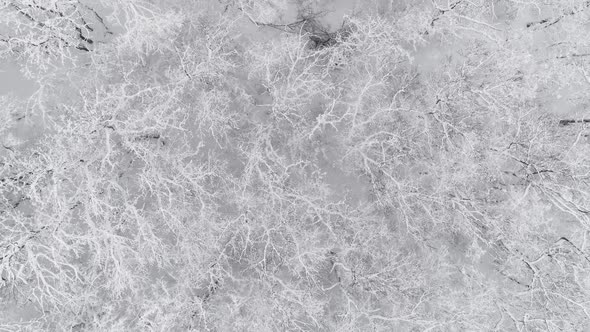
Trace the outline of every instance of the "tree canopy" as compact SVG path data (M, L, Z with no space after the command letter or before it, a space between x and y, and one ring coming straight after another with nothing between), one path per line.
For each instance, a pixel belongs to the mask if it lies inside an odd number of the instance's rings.
M18 65L23 75L37 86L29 98L5 93L0 100L0 331L582 331L590 329L590 250L587 243L590 220L589 84L590 78L589 1L363 0L335 23L327 18L336 5L316 0L161 0L0 0L0 60Z

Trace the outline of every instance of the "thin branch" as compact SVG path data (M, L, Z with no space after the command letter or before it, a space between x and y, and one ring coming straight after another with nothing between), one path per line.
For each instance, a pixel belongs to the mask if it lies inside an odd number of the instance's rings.
M526 24L527 29L528 28L540 26L540 28L547 28L554 25L559 22L564 18L574 15L581 12L590 7L590 1L586 1L580 9L571 9L565 12L560 16L556 18L552 19L553 18L547 18L537 21L530 22Z
M563 119L559 121L559 125L562 126L566 126L571 124L580 123L590 123L590 119L577 119L579 120L571 119Z

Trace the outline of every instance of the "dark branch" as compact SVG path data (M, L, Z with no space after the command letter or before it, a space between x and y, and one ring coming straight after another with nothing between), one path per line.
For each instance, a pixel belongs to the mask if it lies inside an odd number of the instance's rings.
M443 9L437 8L437 12L435 16L431 19L430 26L433 27L434 27L434 23L440 19L444 14L455 9L462 1L463 0L460 0L450 5L448 9Z
M558 56L555 58L560 59L575 57L583 57L590 56L590 53L577 54L575 53L573 54Z
M575 15L576 14L581 12L590 7L590 1L586 1L579 9L571 9L567 11L566 11L561 15L553 19L549 18L547 18L537 21L527 23L526 26L528 28L539 26L541 26L541 28L547 28L553 25L554 25L566 17Z
M559 125L562 126L564 126L577 123L590 123L590 119L581 119L577 120L573 119L563 119L559 121Z

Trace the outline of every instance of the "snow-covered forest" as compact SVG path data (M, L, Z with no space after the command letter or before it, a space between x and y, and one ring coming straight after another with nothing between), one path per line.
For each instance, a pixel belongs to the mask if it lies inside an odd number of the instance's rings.
M590 54L590 0L0 0L0 60L3 91L0 101L0 331L590 331Z

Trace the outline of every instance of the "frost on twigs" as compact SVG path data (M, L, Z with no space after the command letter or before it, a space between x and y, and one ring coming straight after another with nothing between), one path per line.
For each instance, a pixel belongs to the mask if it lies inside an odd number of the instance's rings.
M100 10L82 2L60 1L17 1L7 0L0 2L0 12L4 21L0 25L0 56L5 57L12 56L30 65L35 71L48 69L52 67L74 62L84 54L92 51L100 44L106 42L113 33L110 29L109 24Z
M150 330L341 331L517 331L586 329L588 322L588 277L590 270L587 237L589 210L587 127L584 120L560 125L562 119L585 119L583 111L588 65L582 56L560 57L567 44L542 44L530 28L496 19L499 9L489 2L431 2L390 8L389 14L371 12L370 6L346 18L338 31L327 31L312 2L226 1L205 11L191 1L106 1L91 10L83 2L35 1L19 12L5 0L3 9L19 38L52 37L50 55L31 44L4 44L4 56L32 56L28 66L40 87L27 101L3 97L0 164L0 266L1 330L139 331ZM550 40L575 24L578 11L552 24ZM94 30L82 31L88 51L75 48L73 33L83 20ZM554 115L561 104L575 105L576 112ZM20 120L32 121L39 129L26 134ZM509 2L504 10L529 8L527 4ZM580 53L584 42L567 39ZM100 40L97 26L101 24L108 38ZM60 63L65 54L75 61ZM44 23L36 26L27 15ZM58 44L61 37L72 44Z

